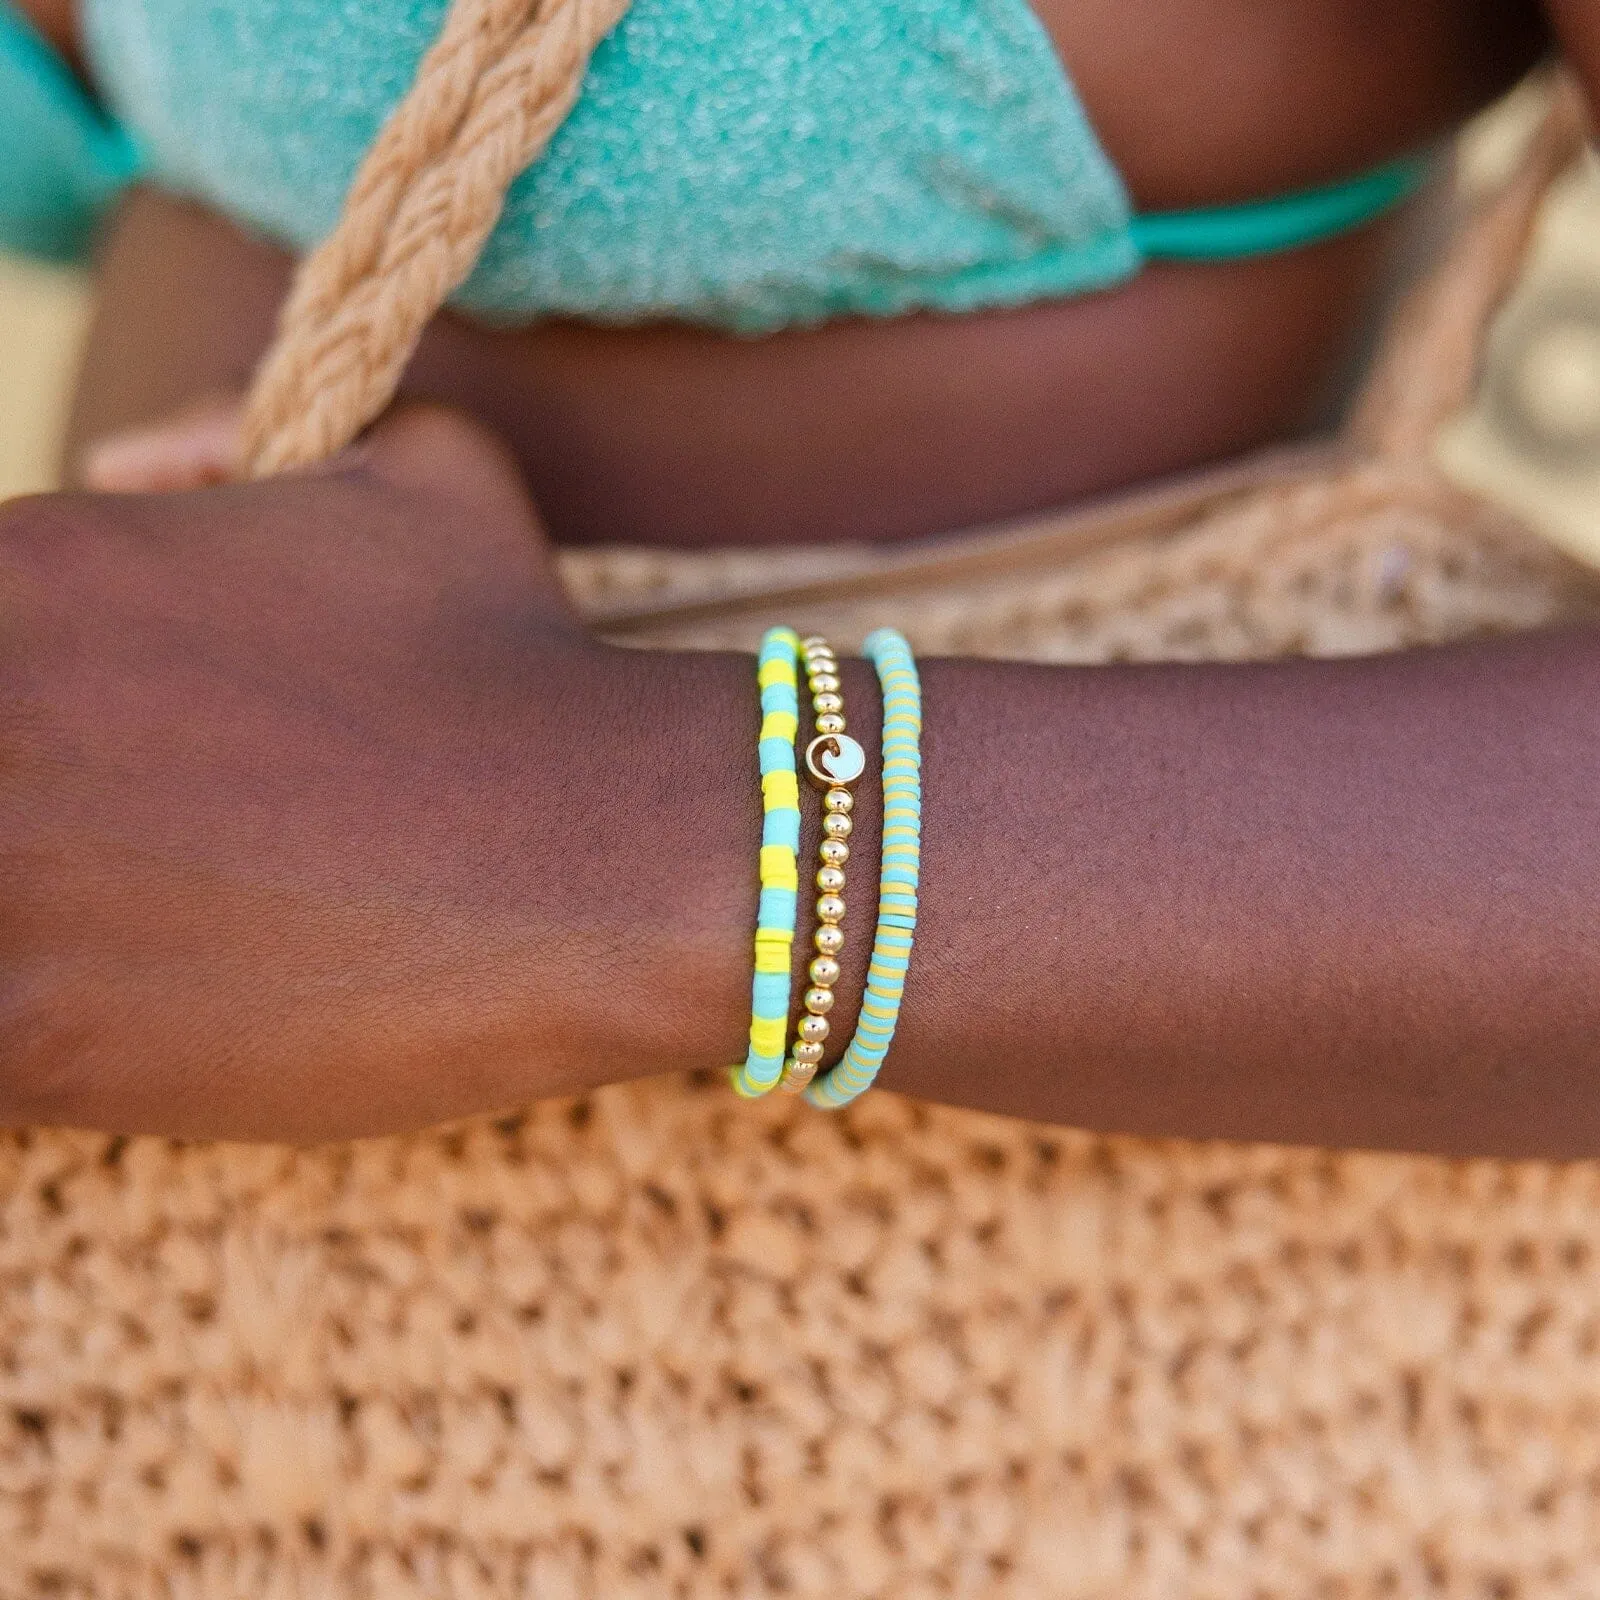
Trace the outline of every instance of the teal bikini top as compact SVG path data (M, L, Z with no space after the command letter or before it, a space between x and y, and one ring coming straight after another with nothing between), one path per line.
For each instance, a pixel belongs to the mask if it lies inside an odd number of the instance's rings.
M129 138L86 98L69 68L10 6L0 0L0 247L48 260L73 261L87 253L97 220L138 170L139 160Z
M455 303L485 320L511 324L559 314L612 323L675 318L751 333L843 315L975 310L1080 294L1128 279L1148 258L1221 259L1289 248L1356 226L1396 203L1419 183L1423 164L1409 159L1327 188L1238 207L1136 216L1045 31L1022 0L639 0L593 59L580 101L539 161L510 190L502 219ZM300 251L329 231L356 166L440 26L448 0L87 0L83 8L88 52L116 127L95 111L15 15L0 9L0 241L67 254L85 238L92 215L140 167L151 178Z

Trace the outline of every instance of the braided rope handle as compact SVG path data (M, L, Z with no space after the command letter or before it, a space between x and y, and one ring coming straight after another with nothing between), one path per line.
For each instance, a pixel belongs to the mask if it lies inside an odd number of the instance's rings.
M1386 460L1426 459L1439 428L1471 401L1494 316L1519 279L1535 234L1543 199L1581 152L1587 124L1581 93L1568 74L1554 74L1547 108L1510 174L1457 229L1443 255L1392 317L1363 389L1346 422L1345 435L1359 450Z
M540 154L576 102L592 52L626 12L628 0L454 0L441 34L424 59L414 83L363 161L333 234L302 263L280 318L276 339L257 372L245 410L242 452L246 476L257 478L322 461L352 441L390 402L426 324L471 271L500 216L508 187Z

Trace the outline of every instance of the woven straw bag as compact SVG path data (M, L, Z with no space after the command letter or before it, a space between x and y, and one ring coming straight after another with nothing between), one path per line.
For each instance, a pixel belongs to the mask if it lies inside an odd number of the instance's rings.
M1594 1592L1600 1567L1600 1165L1468 1162L1095 1137L873 1095L836 1117L781 1099L747 1105L714 1074L622 1088L425 1134L301 1152L23 1130L0 1139L0 1597L32 1596L836 1597L1567 1596ZM1577 147L1576 113L1560 98L1508 183L1458 234L1391 330L1364 398L1334 447L1269 456L1087 513L891 554L851 552L825 588L807 554L574 553L566 571L587 612L613 636L668 645L748 643L772 614L851 637L893 619L923 648L1080 661L1369 651L1595 613L1594 580L1434 471L1427 441L1468 392L1489 315L1519 263L1540 196Z

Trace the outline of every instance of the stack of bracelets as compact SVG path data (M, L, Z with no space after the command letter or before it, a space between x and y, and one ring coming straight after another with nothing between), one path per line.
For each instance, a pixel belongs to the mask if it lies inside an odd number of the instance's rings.
M745 1062L731 1071L734 1088L745 1097L760 1096L777 1087L828 1110L847 1104L873 1083L894 1035L914 935L920 848L920 685L910 647L900 633L884 628L867 637L863 651L876 668L883 694L883 844L878 921L857 1030L833 1068L821 1074L844 943L846 867L851 851L853 788L866 772L866 752L847 732L842 682L835 653L820 636L802 640L790 628L778 627L764 635L757 660L762 717L758 749L764 812L749 1049ZM801 1012L788 1050L792 966L799 897L800 792L796 747L800 727L799 672L803 662L816 732L803 749L806 774L822 796L815 930Z

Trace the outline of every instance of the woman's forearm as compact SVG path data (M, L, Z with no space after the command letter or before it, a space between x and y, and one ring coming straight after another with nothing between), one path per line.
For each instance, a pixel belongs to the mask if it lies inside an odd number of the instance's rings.
M164 1133L314 1139L422 1125L646 1073L729 1064L744 1053L759 834L754 673L748 656L638 653L595 645L566 613L522 487L495 444L458 420L395 418L339 473L191 496L33 501L0 511L0 758L0 1118ZM932 1098L1099 1128L1498 1153L1600 1152L1600 835L1600 635L1591 631L1340 663L1084 669L927 660L922 920L885 1085ZM836 1042L848 1036L871 939L879 815L871 784L858 796ZM869 667L846 663L852 727L875 747L877 694Z
M887 1085L931 1098L1104 1129L1503 1154L1594 1154L1600 1142L1600 634L1584 631L1343 662L1079 670L966 662L928 662L922 927Z
M901 1027L882 1083L926 1098L1108 1130L1489 1153L1583 1154L1600 1147L1600 637L1584 631L1343 662L1073 669L945 660L925 662L925 824L920 925ZM666 910L638 971L619 978L604 1047L580 1046L605 1080L629 1059L641 1068L719 1063L738 1055L748 1002L748 948L757 830L747 659L667 655L656 658L666 757L649 758L664 787L644 787L609 832L634 841L622 852L596 841L592 906L617 908L617 943ZM878 806L870 786L861 801L835 1043L848 1036L872 931ZM877 694L869 668L853 662L846 681L858 727Z

